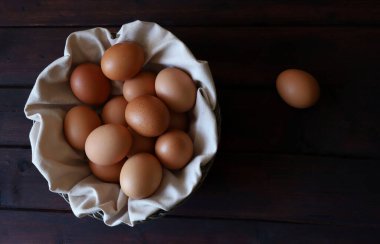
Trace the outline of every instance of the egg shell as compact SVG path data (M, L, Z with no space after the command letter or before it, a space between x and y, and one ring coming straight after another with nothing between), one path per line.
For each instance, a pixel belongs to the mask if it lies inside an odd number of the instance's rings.
M85 151L88 158L94 163L100 165L111 165L116 163L123 159L127 154L131 147L132 143L132 137L129 131L126 127L116 124L105 124L93 130L87 138L85 145Z
M168 109L162 101L156 97L148 95L144 95L134 99L128 103L125 112L125 117L128 125L134 130L141 135L148 137L155 137L161 134L168 128L170 120L170 114Z
M89 166L91 171L96 177L102 181L112 183L117 183L119 182L120 174L122 168L126 160L127 159L124 159L119 162L115 164L104 166L96 164L90 161L89 162Z
M102 110L101 116L104 123L110 123L119 124L124 126L128 126L127 125L125 118L125 109L127 105L127 102L123 96L116 96L107 102L104 106Z
M171 130L162 135L158 138L155 146L155 150L156 154L163 166L169 169L174 170L178 170L184 167L191 159L193 155L193 143L190 137L184 132L180 130Z
M129 79L136 75L141 69L145 61L143 48L135 42L127 41L125 42L119 43L112 46L106 50L101 60L101 68L103 72L109 79L117 81L124 81Z
M66 140L73 148L80 150L84 150L85 146L85 142L89 134L95 129L101 125L101 121L99 117L96 112L89 107L84 105L80 105L74 107L69 110L65 116L64 123L63 127Z
M156 138L150 137L145 137L141 135L140 135L131 128L129 126L128 129L132 135L133 141L132 145L127 155L129 157L130 157L138 153L146 152L147 153L151 153L153 154L155 150L155 146Z
M154 96L156 95L155 88L155 80L156 76L154 73L150 72L141 72L135 76L131 79L125 81L123 85L123 94L126 100L129 101L133 100L133 99L143 95L150 95Z
M169 129L177 129L181 130L186 131L188 130L189 122L188 114L186 113L177 113L173 111L170 110L170 118Z
M110 94L111 88L110 82L108 78L103 74L99 65L91 63L84 63L77 66L73 71L70 77L70 86L72 91L77 98L84 103L91 105L99 105L105 102L108 98Z
M194 106L196 99L196 87L194 82L188 74L181 70L176 68L166 68L161 71L157 75L155 83L155 87L156 93L159 98L164 101L167 106L172 110L176 112L185 112L189 110Z
M122 190L125 194L131 198L136 199L140 199L148 197L152 195L156 191L160 184L162 179L163 170L161 165L157 158L151 154L145 153L141 153L135 155L131 157L127 160L122 168L120 175L120 185Z
M289 69L280 73L277 78L276 83L276 87L279 94L284 101L289 105L296 108L307 108L312 106L318 101L320 94L320 90L319 85L316 79L310 74L302 70L294 69Z

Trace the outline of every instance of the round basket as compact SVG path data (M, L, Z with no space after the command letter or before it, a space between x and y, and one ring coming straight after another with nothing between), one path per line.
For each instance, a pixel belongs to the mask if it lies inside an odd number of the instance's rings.
M34 122L30 134L30 138L32 149L32 161L47 181L51 191L60 194L68 203L77 217L91 216L102 221L109 226L113 226L124 223L133 226L138 223L163 216L169 211L183 202L199 187L205 178L214 160L218 145L221 127L220 110L217 102L215 86L207 62L196 60L185 44L168 31L154 23L136 21L123 25L117 35L112 35L107 29L99 28L75 32L69 35L66 41L64 56L58 59L45 68L37 79L25 107L25 115ZM80 103L71 92L68 81L72 70L78 63L89 62L98 63L106 49L115 44L126 40L135 41L142 45L146 53L146 69L158 72L164 67L174 66L184 70L192 76L197 86L197 100L193 111L189 134L194 142L194 157L186 167L177 173L164 169L164 177L158 190L149 198L140 200L129 199L120 191L120 187L115 184L103 183L92 175L85 161L84 152L78 152L71 148L66 141L63 134L63 119L69 108ZM121 82L112 80L112 94L117 95L121 94Z

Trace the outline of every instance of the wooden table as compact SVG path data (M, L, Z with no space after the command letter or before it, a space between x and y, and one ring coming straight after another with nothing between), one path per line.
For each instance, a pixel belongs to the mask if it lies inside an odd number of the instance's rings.
M224 1L93 1L87 0L67 1L7 0L0 2L0 243L117 243L121 242L202 243L366 243L380 242L380 7L377 0L357 1ZM139 225L133 228L127 226L107 227L101 222L89 217L78 219L72 213L68 205L59 195L49 192L47 184L31 162L31 153L28 135L32 123L23 115L23 107L38 75L44 67L62 55L66 37L72 32L98 26L107 27L116 30L123 24L136 19L157 22L172 32L186 43L198 59L208 60L217 86L222 115L222 139L215 163L201 188L187 201L164 218ZM322 94L320 101L314 108L297 110L285 105L276 92L274 82L278 72L291 67L305 69L314 75L320 83Z

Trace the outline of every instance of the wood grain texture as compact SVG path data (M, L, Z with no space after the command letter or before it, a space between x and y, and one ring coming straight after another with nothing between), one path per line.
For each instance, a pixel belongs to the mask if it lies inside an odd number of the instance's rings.
M47 182L38 171L36 167L32 163L32 157L30 149L4 148L0 148L0 154L2 157L0 161L0 208L26 208L55 209L68 209L69 207L67 203L57 194L50 193Z
M380 192L377 187L380 182L378 175L380 168L379 160L365 160L340 158L258 154L238 154L220 153L217 157L211 171L200 189L196 192L184 203L168 214L172 216L227 218L232 219L256 219L302 223L329 224L380 227L379 217ZM17 209L70 210L68 204L58 195L48 191L47 183L39 173L31 162L30 149L0 149L0 153L3 158L0 162L0 208Z
M303 154L338 155L344 156L380 158L380 130L379 126L380 122L380 101L377 94L380 94L380 85L375 83L371 85L349 84L339 88L322 87L322 94L320 100L315 107L304 110L293 109L283 102L277 94L275 89L268 90L264 89L252 90L224 90L220 92L220 99L222 115L222 129L221 150L231 152L268 152Z
M152 221L134 227L122 226L108 228L98 221L90 218L77 219L70 214L42 212L38 213L9 211L0 211L1 217L0 243L29 243L33 242L60 243L115 243L119 242L136 243L236 243L375 243L380 240L378 228L349 227L345 226L304 225L285 223L275 223L259 221L251 221L207 219L167 218Z
M5 146L23 146L30 145L28 134L32 126L32 121L28 120L25 116L23 110L31 90L29 89L8 89L2 88L0 91L0 135L1 133L0 141L0 145Z
M274 82L278 73L287 68L297 68L304 69L312 73L322 85L342 87L347 84L366 85L371 85L380 79L380 69L378 69L380 48L380 28L357 28L353 27L343 28L328 27L322 28L283 27L279 28L259 27L229 28L207 27L209 28L195 27L190 28L182 27L169 27L168 29L187 44L190 49L198 59L209 61L212 73L217 86L253 88L260 87L274 87ZM62 56L66 38L71 32L88 28L0 28L0 43L1 47L0 64L0 86L32 86L38 75L49 63ZM113 32L118 28L111 28Z
M200 0L192 1L156 1L152 0L140 1L99 1L81 0L71 4L63 0L49 1L29 0L5 0L0 6L0 26L70 26L74 25L89 26L119 25L137 19L147 20L161 23L167 25L185 25L189 26L200 25L204 26L215 25L225 26L232 25L319 25L365 24L375 25L380 23L380 9L376 0L359 1L324 1L320 2L312 1L264 1L260 0L250 1L234 1L230 0L214 1L204 1Z
M379 187L380 153L380 82L380 6L377 0L299 1L226 0L216 1L152 1L102 1L79 0L72 3L62 0L4 0L0 5L0 243L102 243L106 242L153 243L380 243L380 193ZM33 165L28 135L32 122L26 119L22 110L38 75L49 63L62 56L66 38L71 32L101 26L116 32L121 25L137 19L157 22L172 32L186 44L198 59L208 61L217 87L222 116L222 137L219 151L212 169L201 187L189 199L169 213L165 218L140 225L132 229L126 226L108 228L101 222L90 218L76 219L68 205L60 196L49 191L47 182ZM315 107L305 110L295 110L286 105L277 95L274 84L277 74L287 68L299 68L311 72L321 84L322 97Z

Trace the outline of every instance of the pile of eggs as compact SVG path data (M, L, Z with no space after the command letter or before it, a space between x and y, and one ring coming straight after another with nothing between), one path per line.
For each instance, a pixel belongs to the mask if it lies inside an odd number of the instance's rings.
M157 74L142 70L145 60L143 47L134 42L129 41L116 44L105 51L100 65L92 63L82 63L75 67L70 77L70 86L73 93L83 104L71 108L66 114L63 127L66 140L75 149L84 151L93 175L105 182L120 183L121 190L128 196L135 199L140 199L148 197L156 191L162 179L163 167L172 170L182 169L193 158L193 143L187 132L189 124L188 112L193 108L196 100L196 87L194 81L186 72L174 67L169 67L162 70ZM111 80L118 82L123 82L123 95L110 97L111 89Z

